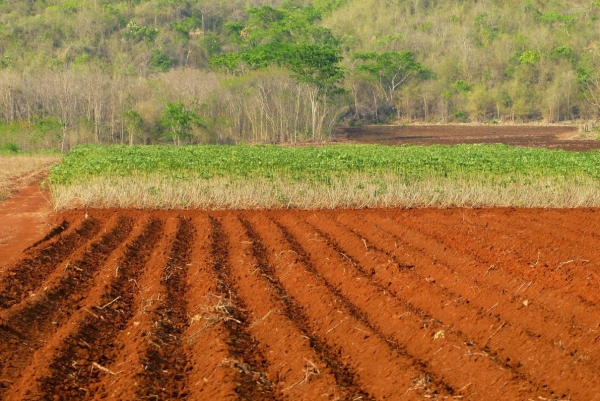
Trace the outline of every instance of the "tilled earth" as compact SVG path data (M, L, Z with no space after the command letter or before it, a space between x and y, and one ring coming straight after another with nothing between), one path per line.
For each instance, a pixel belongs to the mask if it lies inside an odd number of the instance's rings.
M577 151L585 151L600 149L600 140L592 139L579 139L578 128L571 126L540 126L496 125L409 125L405 126L375 126L353 127L341 127L337 129L334 141L344 143L364 143L388 145L397 145L410 144L423 145L440 144L445 145L468 144L502 144L527 147L536 147Z
M419 209L411 210L182 212L178 211L78 210L59 214L56 226L7 267L0 264L0 400L151 399L223 400L340 399L344 400L417 399L595 400L600 398L600 210L454 209Z

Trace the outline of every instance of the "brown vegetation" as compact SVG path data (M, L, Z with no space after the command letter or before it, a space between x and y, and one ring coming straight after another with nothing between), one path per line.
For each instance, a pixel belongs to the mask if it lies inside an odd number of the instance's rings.
M53 206L57 211L74 208L104 208L109 207L159 209L207 209L211 210L234 209L322 209L390 207L467 207L500 206L559 208L600 207L600 185L597 179L585 176L577 177L542 177L531 180L498 175L491 177L466 176L457 178L430 177L417 180L407 180L400 175L381 173L369 174L354 173L333 178L328 182L293 181L285 178L213 178L189 177L185 179L170 178L159 174L122 177L98 177L66 185L52 185Z

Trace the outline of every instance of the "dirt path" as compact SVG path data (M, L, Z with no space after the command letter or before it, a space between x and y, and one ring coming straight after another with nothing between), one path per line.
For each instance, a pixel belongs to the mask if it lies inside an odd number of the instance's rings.
M50 194L48 190L41 189L38 184L38 179L12 197L0 204L0 272L17 259L23 250L46 235L55 235L65 228L58 224L53 232L49 230L53 221L51 219L53 211L50 202Z
M0 400L51 399L231 399L276 400L309 399L481 399L600 399L600 244L600 210L468 209L418 209L410 210L264 211L219 212L106 210L70 211L53 217L61 225L46 227L46 231L14 251L15 257L0 273Z

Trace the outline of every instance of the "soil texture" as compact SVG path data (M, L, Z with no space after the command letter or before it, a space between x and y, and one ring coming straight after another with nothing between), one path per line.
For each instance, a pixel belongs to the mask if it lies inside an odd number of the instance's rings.
M15 258L0 270L0 401L13 400L187 399L294 400L298 399L363 400L432 399L481 400L600 399L600 209L553 210L519 209L455 209L292 211L185 211L71 210L52 217L54 221L38 238L29 239L27 250L13 244Z
M31 182L7 200L0 202L0 273L8 263L18 259L22 250L31 245L34 241L47 234L52 235L65 228L60 224L52 230L49 223L53 210L50 200L51 196L49 190L40 188L39 180L47 175L43 173L35 176L35 182Z
M577 127L569 126L528 126L506 125L409 125L405 126L384 126L342 127L338 128L335 136L334 141L344 143L363 143L389 145L415 144L422 145L441 144L445 145L464 144L504 144L525 147L536 147L577 151L586 151L600 148L600 140L588 139L577 139L579 135Z

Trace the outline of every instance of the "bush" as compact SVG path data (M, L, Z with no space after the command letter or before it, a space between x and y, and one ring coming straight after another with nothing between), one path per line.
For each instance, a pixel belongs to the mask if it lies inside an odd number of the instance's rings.
M12 142L8 142L3 146L3 150L9 153L17 153L19 152L19 148L18 145Z

